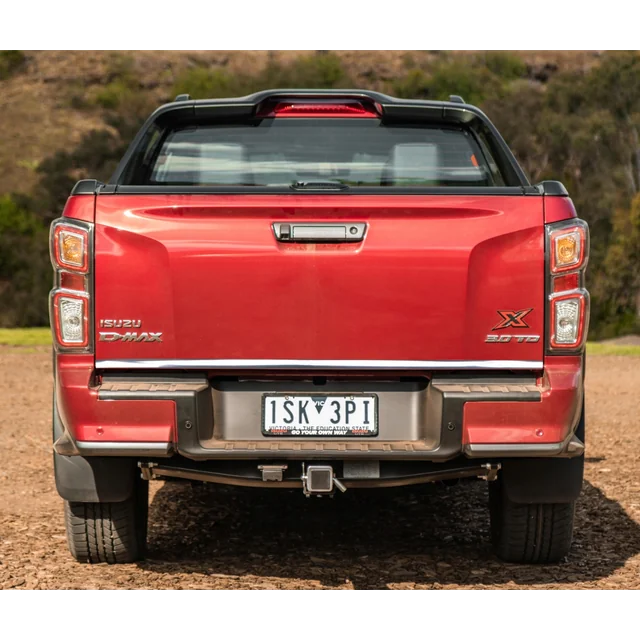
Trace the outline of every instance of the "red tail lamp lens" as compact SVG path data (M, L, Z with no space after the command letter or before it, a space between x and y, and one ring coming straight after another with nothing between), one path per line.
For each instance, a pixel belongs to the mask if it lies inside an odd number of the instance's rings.
M378 115L375 106L358 102L340 103L312 103L290 102L280 102L268 106L259 113L259 117L357 117L376 118Z
M553 280L553 293L573 290L579 287L579 273L573 273L571 274L556 276Z
M60 272L60 287L64 289L82 291L86 291L86 286L85 277L83 274L66 272Z

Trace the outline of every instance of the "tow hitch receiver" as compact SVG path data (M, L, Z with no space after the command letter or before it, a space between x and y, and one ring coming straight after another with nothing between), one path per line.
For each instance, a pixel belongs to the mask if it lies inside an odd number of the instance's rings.
M332 494L334 491L334 485L342 492L346 492L346 487L335 477L332 466L311 465L307 467L305 472L305 467L303 463L301 479L303 483L303 490L306 496L316 495L319 496Z

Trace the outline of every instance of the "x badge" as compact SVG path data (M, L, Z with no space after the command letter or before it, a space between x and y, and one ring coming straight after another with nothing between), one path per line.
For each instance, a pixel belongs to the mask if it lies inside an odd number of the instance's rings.
M524 321L524 317L532 311L532 307L518 311L510 311L498 310L497 313L501 316L502 320L491 330L497 330L510 327L517 328L528 328L529 325Z

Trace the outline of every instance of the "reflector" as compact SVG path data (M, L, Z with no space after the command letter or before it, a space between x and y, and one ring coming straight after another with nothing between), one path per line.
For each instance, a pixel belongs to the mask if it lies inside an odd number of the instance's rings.
M60 288L81 291L85 291L87 287L84 274L74 273L64 271L60 273Z
M572 273L558 276L553 279L553 292L555 293L567 291L570 291L579 287L579 273Z

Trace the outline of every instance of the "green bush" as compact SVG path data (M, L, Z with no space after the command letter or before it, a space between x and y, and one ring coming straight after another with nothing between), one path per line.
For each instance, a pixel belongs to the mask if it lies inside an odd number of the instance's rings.
M20 70L26 61L26 56L22 51L12 50L0 50L0 80L4 80Z
M517 68L498 56L487 54L493 62L493 67L508 74L503 79L479 58L446 58L436 63L427 70L416 68L408 70L405 76L398 78L391 83L391 93L403 98L418 99L445 100L452 94L460 95L466 102L478 105L491 96L505 94L507 83L523 72L523 68Z
M114 110L120 107L131 98L132 94L139 93L141 87L139 79L135 71L134 60L129 56L117 53L114 53L110 59L107 70L107 83L93 94L91 101L95 104L107 110Z
M498 76L494 75L487 67L481 66L474 62L458 58L437 65L430 77L430 92L432 99L446 100L450 94L460 95L466 102L476 105L481 105L488 97L503 94L503 84Z
M285 64L275 61L270 61L263 70L253 75L234 73L226 69L199 66L188 70L180 75L174 84L173 95L188 94L195 99L236 97L271 88L337 88L347 86L351 83L339 57L331 53L316 53L300 57L291 63Z
M173 91L174 95L187 94L196 99L233 97L247 93L249 79L239 75L234 75L225 69L201 67L194 67L181 74L175 83Z
M632 200L630 209L618 209L613 216L613 227L601 268L593 284L592 293L598 302L594 315L594 335L604 338L640 330L640 242L640 194Z
M45 326L48 322L48 312L47 301L52 279L52 271L48 251L48 229L36 216L24 209L9 196L2 196L0 200L0 327Z
M402 76L391 83L390 92L391 94L400 98L419 99L433 99L429 76L421 69L414 68L407 71L406 75Z
M292 63L286 65L273 63L268 66L264 76L263 88L343 88L351 84L350 80L339 57L335 54L327 52L311 54L298 58Z
M114 109L119 106L125 96L133 90L122 80L114 80L98 90L93 99L94 103L105 109Z
M489 71L496 76L503 82L508 82L516 79L525 77L527 73L527 66L521 57L510 52L504 51L488 51L481 56L478 61L479 64L484 64Z

